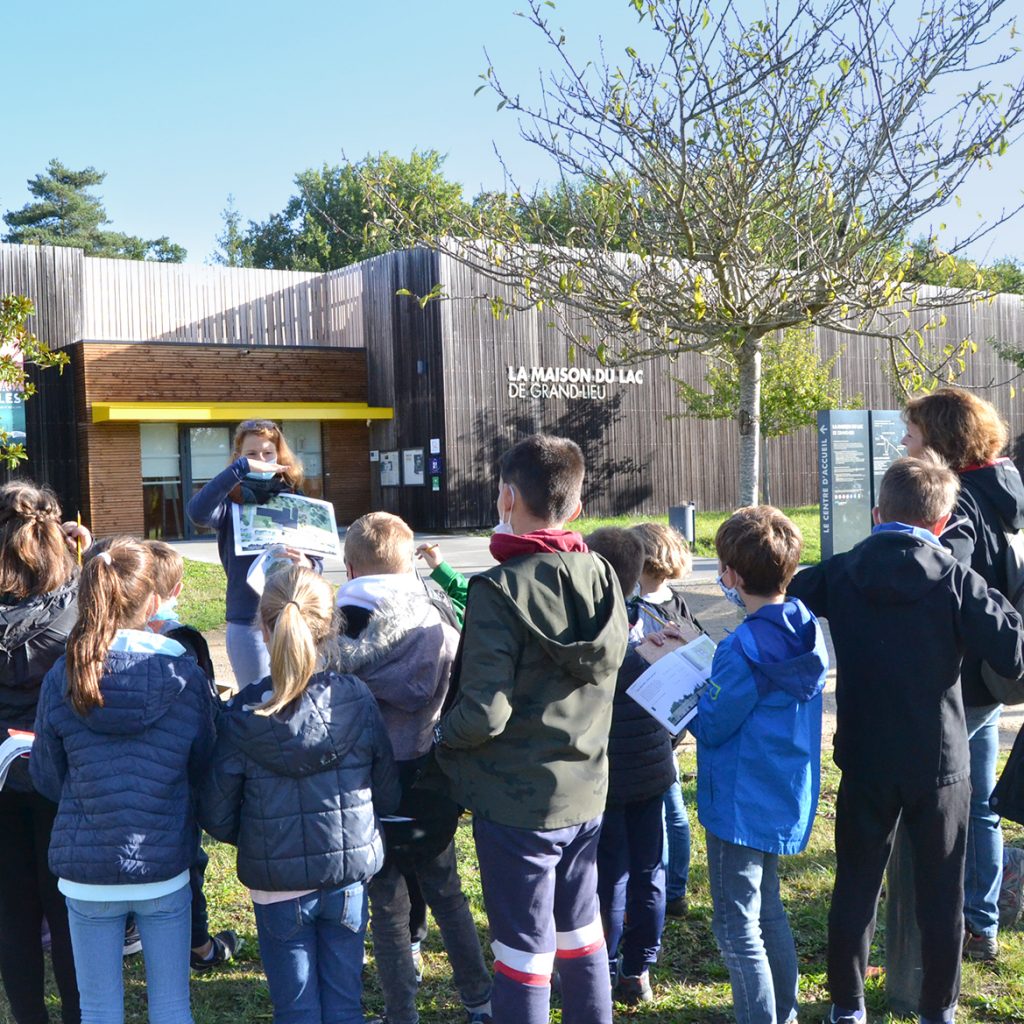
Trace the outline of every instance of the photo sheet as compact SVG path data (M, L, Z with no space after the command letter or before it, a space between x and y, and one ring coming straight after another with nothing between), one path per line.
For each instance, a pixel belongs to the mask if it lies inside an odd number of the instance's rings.
M698 638L676 647L653 663L625 692L636 701L672 734L677 735L695 715L700 697L707 687L716 646L707 634L701 634Z
M293 494L279 494L262 504L231 504L234 530L234 549L236 555L262 554L269 546L280 544L295 548L306 554L321 556L341 556L333 505L329 502Z

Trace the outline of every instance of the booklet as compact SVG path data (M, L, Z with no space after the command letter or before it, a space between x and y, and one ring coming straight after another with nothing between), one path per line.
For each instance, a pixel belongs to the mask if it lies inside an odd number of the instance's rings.
M627 694L643 707L673 735L678 735L695 715L700 697L707 688L716 646L709 636L702 634L697 639L677 646L656 660L627 690Z
M29 756L35 733L12 729L8 731L10 735L0 746L0 790L5 785L10 766L20 757L25 757Z
M269 575L281 569L286 569L294 564L290 559L281 554L281 547L277 545L272 545L255 560L250 567L247 574L247 583L261 597L265 589L266 580Z
M231 504L234 532L234 550L236 555L262 554L271 545L281 544L295 548L307 554L322 556L340 556L341 552L333 506L330 502L293 494L279 494L262 504Z

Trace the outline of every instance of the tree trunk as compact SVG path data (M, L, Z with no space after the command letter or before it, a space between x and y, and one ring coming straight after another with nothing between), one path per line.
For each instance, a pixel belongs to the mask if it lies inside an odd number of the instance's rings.
M739 407L738 414L740 469L739 482L739 506L756 505L759 499L760 469L760 416L762 339L758 338L746 338L737 353L739 376Z

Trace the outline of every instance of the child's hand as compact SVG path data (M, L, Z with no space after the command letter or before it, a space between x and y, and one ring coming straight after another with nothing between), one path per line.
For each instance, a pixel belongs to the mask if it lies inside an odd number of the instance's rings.
M422 559L432 571L436 569L444 559L438 544L422 544L416 548L416 555Z
M61 528L64 534L64 540L70 551L77 554L80 541L80 548L83 553L91 546L93 539L90 530L74 521L63 522Z
M644 639L652 642L655 646L659 647L664 646L666 639L676 640L680 640L684 639L679 626L673 623L667 623L663 630L646 634Z

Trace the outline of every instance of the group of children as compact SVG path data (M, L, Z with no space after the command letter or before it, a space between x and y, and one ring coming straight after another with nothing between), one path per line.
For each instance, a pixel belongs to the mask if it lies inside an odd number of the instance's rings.
M208 657L201 638L172 619L181 573L162 546L120 538L94 547L80 574L77 622L41 690L30 773L40 793L58 804L49 857L67 902L84 1021L121 1020L121 951L126 915L135 914L145 951L150 1021L187 1023L189 958L225 959L238 947L234 934L206 932L198 825L238 849L238 877L250 889L275 1022L360 1022L364 935L369 917L388 1024L414 1024L427 906L437 922L468 1022L546 1024L556 970L565 1024L611 1024L613 992L625 1002L648 1000L667 909L685 913L685 887L666 898L666 865L682 867L665 840L666 807L682 805L673 740L625 691L647 666L634 647L699 628L676 585L688 568L685 548L663 527L597 530L586 539L566 526L580 514L584 461L576 443L537 434L516 444L500 460L493 567L467 581L423 548L441 589L427 590L415 574L413 533L397 516L373 512L348 528L344 550L348 579L336 594L312 568L296 564L269 575L252 624L266 648L269 673L220 705L201 666ZM836 813L836 881L829 921L828 964L832 1024L865 1021L863 985L882 875L899 818L913 848L924 976L919 1013L924 1024L954 1020L963 928L963 866L969 797L966 732L957 678L964 651L980 652L1003 675L1024 673L1021 619L1004 598L936 543L958 493L956 476L927 452L897 461L883 478L873 534L851 551L797 574L803 539L794 523L769 505L741 509L722 524L715 539L722 593L745 617L719 645L696 719L699 818L706 831L713 931L728 969L738 1024L783 1024L797 1019L798 960L779 886L779 857L806 847L818 802L823 691L829 660L816 614L829 619L838 662L836 760L843 773ZM459 876L454 837L461 810L470 810L495 970L488 972Z

